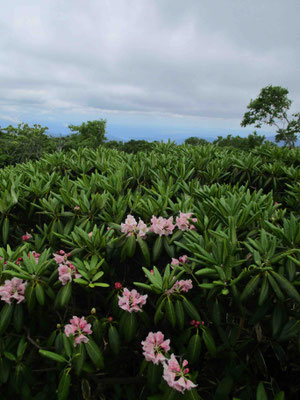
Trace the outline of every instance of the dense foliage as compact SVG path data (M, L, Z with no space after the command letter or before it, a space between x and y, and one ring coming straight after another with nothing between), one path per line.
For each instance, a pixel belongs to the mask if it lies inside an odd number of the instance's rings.
M0 385L1 399L109 399L155 400L164 399L299 399L300 305L300 231L299 210L300 188L300 151L265 145L246 152L212 145L193 146L156 143L152 152L129 154L101 147L96 150L86 148L47 155L38 160L4 168L0 171L0 251L1 286L0 337Z
M283 141L285 145L289 146L291 148L295 147L295 144L300 133L300 112L291 114L293 115L288 115L289 110L292 102L287 96L289 92L288 89L277 86L270 85L262 89L259 95L255 100L251 100L247 108L248 110L244 115L241 125L245 127L254 124L258 129L263 125L276 126L276 134L275 139L277 143Z

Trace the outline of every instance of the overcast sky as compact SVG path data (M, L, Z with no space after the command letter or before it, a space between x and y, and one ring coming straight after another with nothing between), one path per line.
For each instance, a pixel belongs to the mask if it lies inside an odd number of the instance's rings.
M215 136L219 134L247 134L255 128L240 128L240 122L251 98L255 98L263 87L269 85L286 87L293 102L293 111L300 111L300 0L82 0L0 0L0 125L4 127L10 123L25 122L48 125L54 133L65 133L67 125L99 118L107 118L109 134L122 139L140 137L154 138L166 136L176 139L176 136Z

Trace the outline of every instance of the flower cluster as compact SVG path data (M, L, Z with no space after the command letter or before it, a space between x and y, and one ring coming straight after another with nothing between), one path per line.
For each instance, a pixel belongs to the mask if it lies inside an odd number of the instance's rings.
M146 234L148 230L148 229L145 223L140 219L138 223L132 215L128 215L125 221L126 222L121 224L121 232L126 234L127 236L128 237L134 234L136 234L142 238L146 238Z
M86 335L92 334L91 325L92 324L88 324L84 317L78 318L80 317L74 316L73 317L70 321L70 322L71 323L66 325L64 330L67 337L68 337L73 334L74 338L74 346L76 347L79 343L84 342L82 343L87 343L89 339Z
M170 295L174 293L174 292L178 293L183 292L187 292L193 288L192 281L191 279L187 280L182 280L176 281L172 288L166 291L166 294Z
M179 229L183 231L191 230L195 230L196 229L195 226L188 221L190 218L193 222L197 222L197 218L191 218L192 214L193 213L182 213L180 210L180 213L179 217L176 217L176 225L178 228Z
M73 264L67 259L70 255L70 253L66 253L62 250L60 250L58 254L56 253L53 254L55 261L59 266L58 269L59 275L59 279L62 283L62 285L66 285L68 282L72 282L72 280L75 276L75 279L80 278L81 276L78 272Z
M175 226L173 223L173 217L166 219L162 217L158 217L152 216L151 221L152 224L149 230L159 235L160 236L167 236L171 234L172 234L173 230L174 230Z
M121 223L121 232L126 234L128 238L131 234L136 234L144 239L146 238L146 233L149 231L154 233L160 236L168 236L172 234L176 226L183 231L192 230L196 229L194 225L189 222L190 218L193 222L197 222L197 218L191 218L192 213L183 213L180 211L179 217L176 217L176 224L173 224L173 216L167 219L161 216L157 217L153 215L151 219L151 226L148 228L146 224L140 219L138 224L135 218L131 215L127 215L125 223Z
M156 365L160 363L163 365L163 378L167 383L170 387L182 393L186 390L190 390L196 386L188 377L189 369L185 367L189 364L187 360L183 361L181 367L176 358L173 352L168 360L166 353L170 350L170 339L165 340L163 335L161 331L154 333L150 331L148 335L145 340L141 342L143 349L143 354L147 362L152 362Z
M170 350L170 339L164 340L164 336L161 331L154 333L150 331L148 335L145 340L140 343L143 345L143 354L147 362L152 362L157 365L161 362L167 360L164 354Z
M184 255L180 257L178 258L180 259L172 258L171 265L175 266L179 266L181 264L187 264L188 262L188 256L186 255Z
M5 280L5 284L2 286L0 286L0 292L1 300L5 301L7 304L11 304L11 300L13 299L17 300L17 304L18 304L23 301L24 301L24 295L25 289L27 282L23 282L22 279L20 279L15 277L10 280Z
M130 313L133 312L142 312L141 307L146 304L146 300L148 296L149 295L142 295L139 293L134 289L130 291L126 288L124 288L122 296L118 296L119 301L118 302L119 307L124 310Z
M167 383L170 387L182 393L186 390L190 390L197 386L192 381L187 378L187 374L189 373L189 368L186 368L188 361L184 360L181 366L178 362L174 354L172 354L169 360L163 364L163 378Z

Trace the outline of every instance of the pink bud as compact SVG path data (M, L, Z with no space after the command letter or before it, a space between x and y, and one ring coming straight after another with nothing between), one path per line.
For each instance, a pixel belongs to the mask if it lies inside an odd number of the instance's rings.
M151 272L149 273L154 274L154 270L153 269L149 271Z
M183 367L187 366L188 365L188 361L186 360L184 360L183 363Z
M107 319L110 323L113 319L111 316L107 318Z
M64 255L66 253L62 250L60 250L59 253L60 255Z
M196 321L194 320L193 319L190 323L190 325L193 325L191 326L195 325Z
M115 289L118 290L122 289L122 284L119 282L115 282L114 286L115 284Z
M184 369L184 374L188 374L189 372L189 368L185 368L187 369Z

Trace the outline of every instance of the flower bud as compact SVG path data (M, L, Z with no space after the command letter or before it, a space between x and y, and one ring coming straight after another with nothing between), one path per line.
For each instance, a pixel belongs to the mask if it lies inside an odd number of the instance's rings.
M91 314L94 315L92 314L96 314L96 308L93 307L91 310Z

